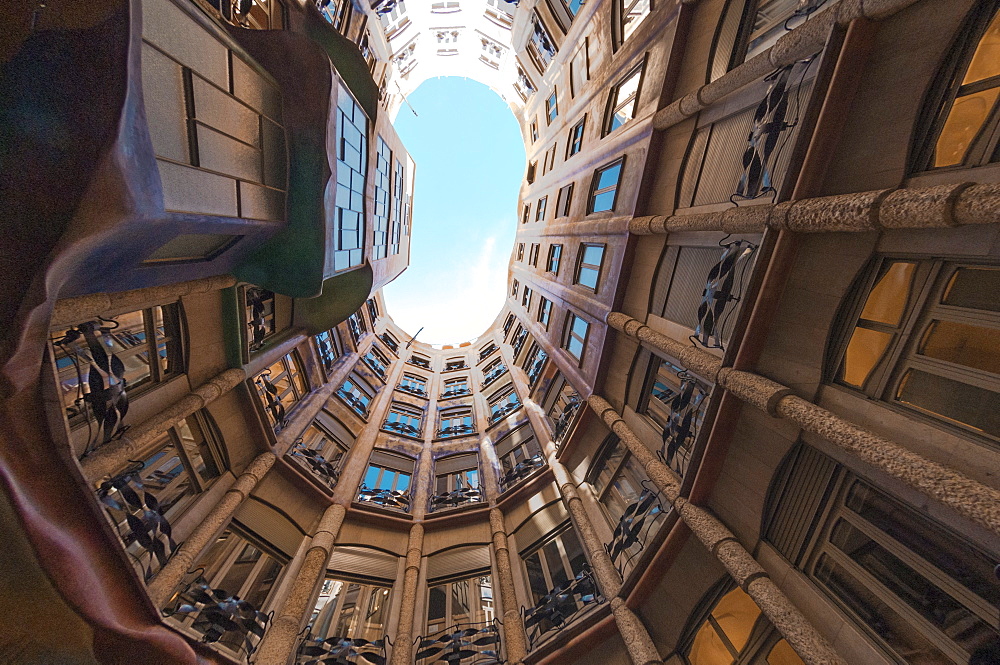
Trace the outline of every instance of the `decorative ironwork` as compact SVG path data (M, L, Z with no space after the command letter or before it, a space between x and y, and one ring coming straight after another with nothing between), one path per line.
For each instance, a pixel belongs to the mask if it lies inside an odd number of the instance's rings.
M637 500L627 507L614 531L611 543L604 546L619 573L624 579L629 565L644 549L657 518L667 512L660 501L660 493L647 485L650 481L646 480L642 482L643 489Z
M387 662L386 647L386 639L371 641L359 638L333 637L323 639L313 638L308 631L300 643L296 655L296 665L355 665L363 663L371 663L375 665L383 665Z
M522 461L509 470L500 480L501 491L506 491L510 489L532 474L535 470L544 466L545 462L541 454L536 454Z
M423 397L426 396L426 391L422 388L405 384L398 385L399 390L415 395Z
M357 501L376 504L382 507L396 509L405 512L409 512L411 503L411 496L407 491L402 491L383 489L370 489L365 484L361 484Z
M743 270L740 275L740 290L742 289L743 275L749 262L749 257L757 247L745 240L740 240L722 244L723 251L719 262L714 265L709 272L702 299L697 311L698 321L693 339L707 348L723 348L722 334L726 323L726 308L732 303L738 302L741 298L733 291L737 276L738 268L742 259Z
M330 334L326 331L315 336L321 361L326 375L330 375L333 371L337 357Z
M438 434L441 438L461 435L474 432L475 430L473 426L468 424L462 424L447 427L439 430Z
M343 390L338 390L336 394L340 397L360 415L367 418L368 412L368 404L367 404L354 394Z
M533 607L529 609L522 607L523 623L527 634L529 650L533 650L547 633L556 629L561 629L573 621L577 615L590 605L599 604L605 601L588 564L573 578L556 586Z
M798 18L807 18L818 10L829 1L827 0L799 0L799 5L788 19L784 23L785 30L788 31L792 29L790 26L793 21Z
M491 424L495 423L502 419L509 414L517 410L522 406L520 402L509 402L491 412L490 419Z
M393 353L397 353L399 345L396 341L389 336L389 334L384 332L380 337L383 342Z
M440 397L445 398L456 397L471 394L471 392L468 388L465 387L461 388L457 388L451 389L442 393Z
M548 357L545 351L539 348L538 349L534 357L532 362L527 371L528 381L529 385L533 385L541 375Z
M680 464L675 464L679 459L676 454L683 448L687 448L697 434L697 419L706 394L692 376L685 371L678 374L681 381L680 389L665 403L670 413L668 425L664 428L662 437L663 443L658 455L664 463L683 475L684 470Z
M457 361L446 363L444 371L452 371L464 369L468 369L468 366L464 360L460 360L462 361Z
M485 500L484 488L480 485L475 487L466 487L442 494L437 494L430 497L430 511L452 508L471 503L479 503Z
M429 369L430 365L428 360L419 357L411 356L407 362L414 365L425 369Z
M376 356L370 351L363 358L364 363L380 378L384 380L386 375L386 366L382 363L381 359Z
M265 301L274 301L274 292L255 286L249 286L244 289L246 306L248 314L247 325L250 335L248 350L253 353L264 347L266 337L273 332L274 321L268 319L268 309Z
M562 444L565 437L568 433L571 425L582 403L578 394L573 393L568 396L568 400L562 411L556 421L554 428L554 443L558 446Z
M243 653L248 663L271 621L273 613L264 614L250 603L221 589L213 589L202 575L198 574L177 594L174 606L163 611L164 616L171 617L179 615L192 616L194 620L192 627L204 634L202 641L210 644L220 642Z
M494 619L490 621L475 623L459 623L432 634L418 637L415 658L419 665L445 663L449 665L502 665L507 662L503 655L503 647L499 620Z
M339 480L340 466L344 456L342 452L337 454L333 460L328 460L316 450L306 447L302 438L298 438L287 455L298 460L315 476L333 488Z
M400 0L375 0L371 5L371 9L377 14L381 16L391 13L396 7L399 4Z
M793 127L796 123L789 123L785 120L788 109L788 81L795 62L773 72L764 79L771 82L764 97L755 111L750 131L747 138L748 145L742 157L743 171L732 199L751 200L776 192L771 179L771 164L779 138L786 129Z
M516 358L520 353L524 346L528 334L527 330L522 328L517 332L513 341L512 340L513 356Z
M395 431L410 436L416 437L420 435L420 431L419 428L410 424L399 421L387 421L383 426L384 431L385 430Z
M279 398L279 393L278 389L270 379L270 370L264 370L253 379L265 401L265 408L270 414L275 423L274 427L276 432L282 429L288 424L286 419L287 415L286 410Z
M353 340L356 346L364 332L360 322L359 322L356 314L352 314L347 320L348 326Z
M498 347L493 342L489 346L480 351L479 360L482 361L498 349Z
M165 510L153 494L144 490L140 473L145 466L144 462L132 461L131 465L121 473L101 483L96 492L98 499L111 510L117 524L119 537L126 548L136 542L149 557L147 563L143 563L143 557L133 555L141 568L144 580L148 582L159 568L165 564L178 546L173 539L171 525L164 515ZM127 531L122 532L122 518ZM143 491L141 499L137 490ZM154 561L159 565L154 568Z
M128 427L122 423L129 409L124 363L112 350L116 346L135 346L143 342L139 339L132 339L134 333L127 333L120 341L112 332L120 326L117 320L100 318L96 321L89 321L67 330L63 337L55 341L72 363L77 376L77 398L75 402L89 420L88 411L92 413L98 427L97 432L89 441L84 453L84 457L98 447L122 435Z
M507 372L507 368L504 364L500 364L484 376L483 386L486 387L501 376L506 372Z

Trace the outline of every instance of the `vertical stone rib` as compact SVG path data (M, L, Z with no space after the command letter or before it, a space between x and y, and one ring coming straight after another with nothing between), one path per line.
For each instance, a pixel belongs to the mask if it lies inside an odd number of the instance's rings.
M275 618L260 644L254 660L254 665L285 665L292 654L301 625L311 612L310 602L317 587L322 583L333 547L346 514L346 508L338 503L328 507L322 516L309 548L303 556L303 561L286 597Z
M504 516L500 509L493 507L490 511L490 522L495 561L497 570L506 646L506 656L510 665L520 665L527 656L527 642L522 618L517 600Z
M411 665L414 638L413 633L414 619L416 615L416 601L423 544L424 528L422 524L416 523L410 529L402 587L402 594L396 638L393 643L390 665Z
M272 452L265 452L254 458L218 503L208 514L203 522L195 528L187 539L177 550L167 563L156 575L148 586L148 595L157 609L162 609L195 561L221 527L227 522L275 462L276 458Z

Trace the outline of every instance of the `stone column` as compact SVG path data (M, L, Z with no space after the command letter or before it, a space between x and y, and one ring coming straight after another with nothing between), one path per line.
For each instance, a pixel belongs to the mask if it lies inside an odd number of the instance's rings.
M202 552L210 543L219 530L231 517L275 462L276 458L272 452L264 452L254 458L200 525L194 529L185 542L180 546L167 563L156 575L148 586L148 595L157 609L162 609L169 600L175 589Z
M131 458L137 455L142 449L184 418L203 408L231 390L246 379L246 373L241 369L230 369L223 372L154 416L143 422L128 428L123 436L104 445L85 458L80 463L83 474L88 483L92 483L126 466Z
M634 665L662 665L662 661L649 633L638 617L625 604L623 599L618 596L622 586L621 579L603 543L595 531L569 472L556 458L554 454L549 454L549 464L553 471L564 502L584 546L588 553L592 569L602 594L609 600L616 623Z
M704 545L723 565L736 582L751 596L771 622L808 665L846 664L827 642L770 579L767 573L720 520L706 510L692 504L685 498L679 496L679 481L672 470L655 457L604 398L595 395L588 398L588 403L625 445L633 456L647 469L651 478L685 523Z
M412 657L414 637L413 633L414 621L416 614L416 601L423 544L424 528L422 524L418 523L412 526L410 531L406 557L404 574L402 584L402 594L396 638L393 642L392 653L388 665L412 665Z
M328 507L322 516L299 570L280 609L275 612L276 617L261 642L254 658L255 665L286 665L294 648L301 625L311 612L310 602L316 589L323 581L332 549L346 514L346 508L338 503Z
M500 593L507 661L511 665L521 665L527 656L527 641L516 593L508 541L503 512L497 508L491 508L490 513L490 523L492 535L492 541L498 577L497 581Z

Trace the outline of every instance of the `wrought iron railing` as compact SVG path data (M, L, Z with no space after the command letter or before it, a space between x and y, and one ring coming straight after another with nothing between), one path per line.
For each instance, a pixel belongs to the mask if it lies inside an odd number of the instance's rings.
M335 636L327 638L314 638L308 630L301 641L296 653L295 665L361 665L365 663L370 663L374 665L384 665L387 661L386 647L387 639L371 641L360 638L351 638Z
M565 627L577 618L586 609L590 606L603 603L605 599L601 593L589 565L585 565L579 574L552 589L531 608L522 608L523 623L527 636L529 650L533 650L548 633Z
M397 353L399 347L398 343L393 338L389 337L387 333L383 333L380 338L385 344L393 353Z
M507 372L506 366L501 364L497 367L484 376L483 387L487 386Z
M399 390L406 392L410 394L423 397L426 396L426 392L424 388L403 384L398 386Z
M481 361L488 357L491 354L496 351L498 347L494 344L489 344L491 345L481 351L479 355L479 360Z
M444 368L444 371L452 371L466 369L470 368L464 361L460 361L462 362L447 363Z
M750 264L750 257L757 247L744 239L724 244L721 258L709 271L701 302L697 311L698 322L694 334L691 339L708 348L723 348L723 336L728 317L733 315L735 308L730 306L740 300L745 275Z
M545 461L541 454L536 454L519 463L512 468L501 478L500 483L501 492L507 491L518 484L532 474L536 470L546 465Z
M662 447L657 453L661 460L682 476L686 470L686 461L679 453L683 450L690 450L697 435L698 426L706 395L695 378L685 371L678 374L681 381L680 389L665 403L670 414L667 425L663 430Z
M420 430L418 427L411 424L398 421L388 421L383 424L383 430L394 431L408 436L417 437L420 435Z
M338 396L342 399L360 415L367 418L368 412L368 404L352 393L341 390L337 391Z
M429 361L421 358L414 357L410 357L407 361L408 363L421 368L425 369L429 369L430 367Z
M438 431L438 437L442 438L460 436L466 434L473 433L476 429L471 425L463 424L461 425L456 425L443 428Z
M121 436L127 428L123 423L129 408L124 362L112 351L116 345L112 338L113 333L120 325L115 319L103 319L90 321L68 329L62 338L54 341L73 365L77 380L77 395L75 406L88 421L92 414L98 427L89 440L83 453L84 457L97 448Z
M293 447L288 451L288 456L294 459L314 476L332 488L339 482L340 466L344 456L342 452L337 454L333 460L328 460L316 450L306 447L301 437L294 442Z
M356 315L351 315L347 320L350 333L355 344L357 344L365 332L357 319Z
M97 499L108 508L109 514L115 522L119 538L143 575L144 580L148 582L159 569L166 563L178 547L172 537L171 525L164 515L165 511L153 494L144 490L140 473L145 466L144 462L132 461L129 467L121 473L101 483L96 492ZM138 552L128 551L134 546L138 547Z
M203 634L202 640L206 643L213 644L219 643L243 655L248 663L264 635L271 621L273 613L261 613L255 606L223 589L212 588L196 568L194 576L175 597L172 605L162 611L165 617L193 617L192 628Z
M269 413L275 425L273 425L275 432L282 430L287 424L287 412L279 397L279 391L270 378L270 370L265 370L253 378L264 401L265 410Z
M457 388L446 391L441 394L441 398L446 398L462 396L467 395L472 393L468 388L462 387L464 388Z
M527 371L528 380L529 386L533 386L540 376L545 366L548 356L543 350L539 349Z
M384 489L370 489L364 483L359 488L358 502L371 503L386 508L409 512L412 498L410 492Z
M266 302L270 300L273 308L274 293L268 290L253 286L249 286L244 289L246 307L248 311L247 326L250 337L248 345L248 349L251 353L259 350L264 346L267 336L273 332L274 322L267 319L267 309ZM271 330L267 330L270 322Z
M484 488L480 485L475 487L467 487L444 493L432 495L429 501L429 506L430 512L445 509L453 508L467 504L484 502L485 498Z
M651 481L647 480L642 483L643 489L638 498L626 508L614 531L611 542L604 546L623 580L630 571L634 560L644 549L658 524L660 524L667 511L662 502L660 492L651 486Z
M512 343L513 352L513 356L516 358L520 353L523 348L526 341L528 335L527 330L523 329L515 336L515 338Z
M459 623L432 634L418 637L415 657L417 665L427 665L443 663L450 665L501 665L506 662L500 629L501 623L496 618L490 621L475 623Z
M554 428L554 442L557 448L562 445L583 402L576 393L569 396L568 401L557 419Z
M490 423L492 424L497 422L518 409L522 406L520 402L509 402L491 412L490 419Z
M329 333L321 333L315 336L320 357L325 373L327 376L333 372L337 356Z
M384 380L386 376L387 367L379 360L370 353L363 357L364 363L380 378Z

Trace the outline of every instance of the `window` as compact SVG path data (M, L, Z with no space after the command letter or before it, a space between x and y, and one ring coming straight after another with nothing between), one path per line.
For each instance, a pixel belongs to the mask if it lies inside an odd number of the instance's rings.
M598 284L602 265L605 246L592 244L582 244L579 256L575 283L585 286L596 291Z
M529 222L530 218L530 204L525 204L523 207L521 222L523 224Z
M360 311L358 311L348 317L347 322L352 339L356 347L363 336L368 332L364 318Z
M773 480L766 505L774 507L765 518L764 538L795 566L804 572L885 650L899 662L968 664L971 652L1000 639L996 616L1000 590L994 571L995 556L928 517L924 509L906 505L809 446L799 444L787 457Z
M504 336L508 335L515 319L514 315L509 313L506 318L503 327Z
M641 65L625 75L625 78L614 86L610 95L604 130L605 136L622 126L635 117L638 101L639 90L643 69Z
M531 32L526 47L529 57L535 65L540 73L544 73L556 53L556 47L547 28L537 13L533 12L531 16Z
M442 370L446 372L464 369L469 369L464 358L459 357L457 358L451 358L447 359L445 363L444 370Z
M500 357L489 363L483 370L484 377L484 381L483 385L486 386L501 376L501 375L508 370Z
M431 635L460 624L478 624L492 621L495 617L491 576L486 572L465 579L429 585L426 634ZM461 653L482 649L474 642L468 640Z
M393 402L390 407L389 412L383 427L384 430L391 431L413 437L420 437L421 423L423 413L421 409L407 404L397 402Z
M334 28L343 34L347 33L349 23L352 10L352 4L351 0L321 0L317 4L320 11L326 20L332 24Z
M470 391L468 385L468 377L458 377L460 378L449 379L444 382L444 391L441 395L442 398L453 397L470 394Z
M843 335L844 342L837 346L835 382L863 392L871 398L882 399L996 441L1000 438L1000 347L996 342L1000 327L1000 266L929 260L898 259L879 256L863 284L864 299L855 304L849 320L852 325Z
M449 44L450 43L457 43L459 35L459 30L450 28L448 29L440 30L436 31L436 37L437 43Z
M408 360L410 364L426 369L430 369L430 362L428 358L417 354L412 354Z
M311 639L320 641L330 638L335 638L373 642L383 639L386 632L391 588L388 584L360 583L343 580L328 576L324 581L312 613L309 632Z
M576 154L582 149L586 117L584 116L581 120L570 129L567 147L567 159Z
M392 153L388 145L380 135L377 140L375 180L375 190L373 224L374 239L373 254L373 259L381 259L386 257L388 253L390 209L391 171Z
M516 297L519 289L519 284L518 280L514 279L512 282L511 295L512 297Z
M511 343L513 350L513 354L515 358L518 356L523 348L528 336L528 331L519 324L512 339Z
M616 48L625 42L635 31L652 10L655 0L616 0L613 33Z
M400 390L413 394L421 396L426 396L426 378L416 375L408 373L404 373L400 385Z
M546 212L547 202L547 196L544 196L538 199L535 216L535 221L537 222L544 221Z
M570 64L570 95L574 97L578 96L581 92L584 84L589 78L589 37L585 37L583 46L577 52L574 56Z
M393 174L392 201L393 210L391 226L389 255L398 255L400 251L401 232L407 225L408 211L408 202L405 168L402 161L396 158Z
M965 55L954 79L950 82L949 93L935 122L931 136L933 143L925 146L922 168L975 166L1000 160L997 131L997 109L1000 98L1000 54L997 47L1000 42L1000 11L995 11L991 20L985 8L975 16L976 21L969 33L970 37L978 40L974 48L972 43L957 46L954 51Z
M445 495L455 492L479 489L479 482L478 459L476 454L460 454L438 459L435 463L435 476L434 495Z
M438 435L439 438L443 438L459 436L475 432L472 421L472 411L468 408L458 408L456 409L444 409L440 410L440 417Z
M545 103L547 124L551 125L558 115L557 96L557 92L554 88L549 98L547 98Z
M380 20L384 29L387 40L391 40L406 28L410 23L409 18L405 16L406 10L404 0L398 0L391 8L388 12L380 15Z
M584 319L569 311L567 315L563 346L570 354L578 360L582 360L586 345L589 328L589 323Z
M288 456L297 459L306 470L333 487L339 479L340 467L353 442L345 428L323 412L317 419L311 423L289 452ZM332 427L328 429L327 424L338 426L343 438L337 436L331 433Z
M570 214L570 208L574 186L574 182L567 185L559 189L557 201L556 218L565 217Z
M616 436L612 434L605 443L598 459L588 473L588 480L592 484L612 526L617 525L631 504L637 501L644 488L642 483L648 479L641 464L636 461ZM657 515L664 514L657 511Z
M554 536L531 551L522 555L533 603L537 603L557 586L574 578L588 566L586 556L577 536L571 525L567 524ZM572 614L575 610L571 609L564 614ZM575 603L571 599L567 603Z
M517 249L517 256L516 261L523 261L524 257L524 253L525 243L519 243Z
M624 160L620 159L595 171L592 186L592 192L590 197L588 214L597 212L612 211L615 207L618 185Z
M479 361L485 360L487 357L498 350L497 346L494 342L490 342L489 344L481 349L479 353Z
M530 127L530 131L531 139L532 143L537 142L539 135L538 131L537 120L532 120Z
M537 319L547 331L548 328L551 315L552 303L543 296L540 296Z
M305 379L302 375L296 354L294 352L284 356L254 377L254 383L270 424L276 433L287 424L287 416L291 409L309 392Z
M524 102L537 90L525 71L518 62L517 69L517 78L514 85L516 91ZM498 2L502 3L506 0L488 0L488 2Z
M75 427L97 419L94 408L99 397L120 389L131 399L142 392L183 372L179 305L171 304L127 313L108 319L83 323L73 327L51 330L55 363L63 405L70 425ZM100 385L91 385L89 379L94 351L101 351L119 360L124 365L121 377L112 374L107 386L103 373L99 380ZM100 426L91 445L100 445L110 438L117 429L101 432ZM105 416L102 422L121 426L117 409L110 422ZM103 400L97 408L105 407Z
M494 423L501 419L521 406L520 401L512 385L496 393L490 397L488 401L490 410L490 422Z
M223 3L221 7L222 11L215 13L231 24L248 29L261 30L279 30L284 28L285 22L285 8L283 3L277 0L252 0L248 2L228 6Z
M527 286L525 286L523 290L522 298L521 302L522 306L526 309L530 309L532 293L532 289Z
M368 120L363 111L345 87L339 86L337 117L337 185L335 199L335 219L333 243L333 271L342 271L362 264L365 227L365 176L367 169L367 138ZM402 1L397 6L402 9Z
M530 436L525 437L524 433L531 429L522 427L509 434L495 444L495 449L505 478L510 478L519 465L537 456L539 466L545 465L540 456L541 450L534 437ZM514 482L504 482L503 492L513 486Z
M562 244L552 244L549 248L546 271L558 275L560 264L562 249Z
M532 243L530 248L529 255L529 264L533 267L537 267L540 247L539 243Z
M579 394L561 373L557 372L550 384L542 401L542 406L557 443L561 442L561 437L566 433L581 403L581 399Z
M384 331L379 337L393 353L398 353L399 344L398 341L394 335L387 331Z
M548 171L550 171L554 168L556 155L558 145L555 141L550 148L545 153L543 165L543 174Z
M533 387L541 376L546 364L548 357L547 353L536 344L532 344L531 348L528 353L522 366L527 375L529 387Z
M528 184L533 184L536 178L537 165L537 161L533 161L528 163L526 176L526 180Z
M710 391L710 387L696 378L689 372L671 361L651 356L646 386L639 410L652 419L664 434L664 462L681 475L686 471L694 443L700 429L704 416L705 399ZM688 395L687 406L673 404L676 400L682 400ZM680 420L679 427L675 430L671 429L672 421Z
M450 13L460 11L460 3L456 0L446 0L448 1L436 2L431 3L431 13Z
M361 487L370 490L380 490L405 493L409 490L412 473L412 460L399 457L398 468L388 465L396 462L392 459L385 459L398 457L379 451L375 451L365 474Z
M276 332L275 309L275 294L268 290L253 286L247 286L243 288L244 296L244 317L247 329L247 349L250 354L261 349L269 338L273 337Z
M487 17L502 27L508 29L512 26L513 18L509 4L504 0L487 0L487 7L485 13Z
M326 377L329 378L335 367L336 359L342 355L343 351L339 336L336 329L321 332L314 336L316 346L323 368Z
M368 353L363 358L364 363L382 380L386 379L388 361L384 354L376 347L372 346Z
M338 396L342 399L360 416L367 418L369 405L371 401L374 390L362 379L353 372L337 391Z

